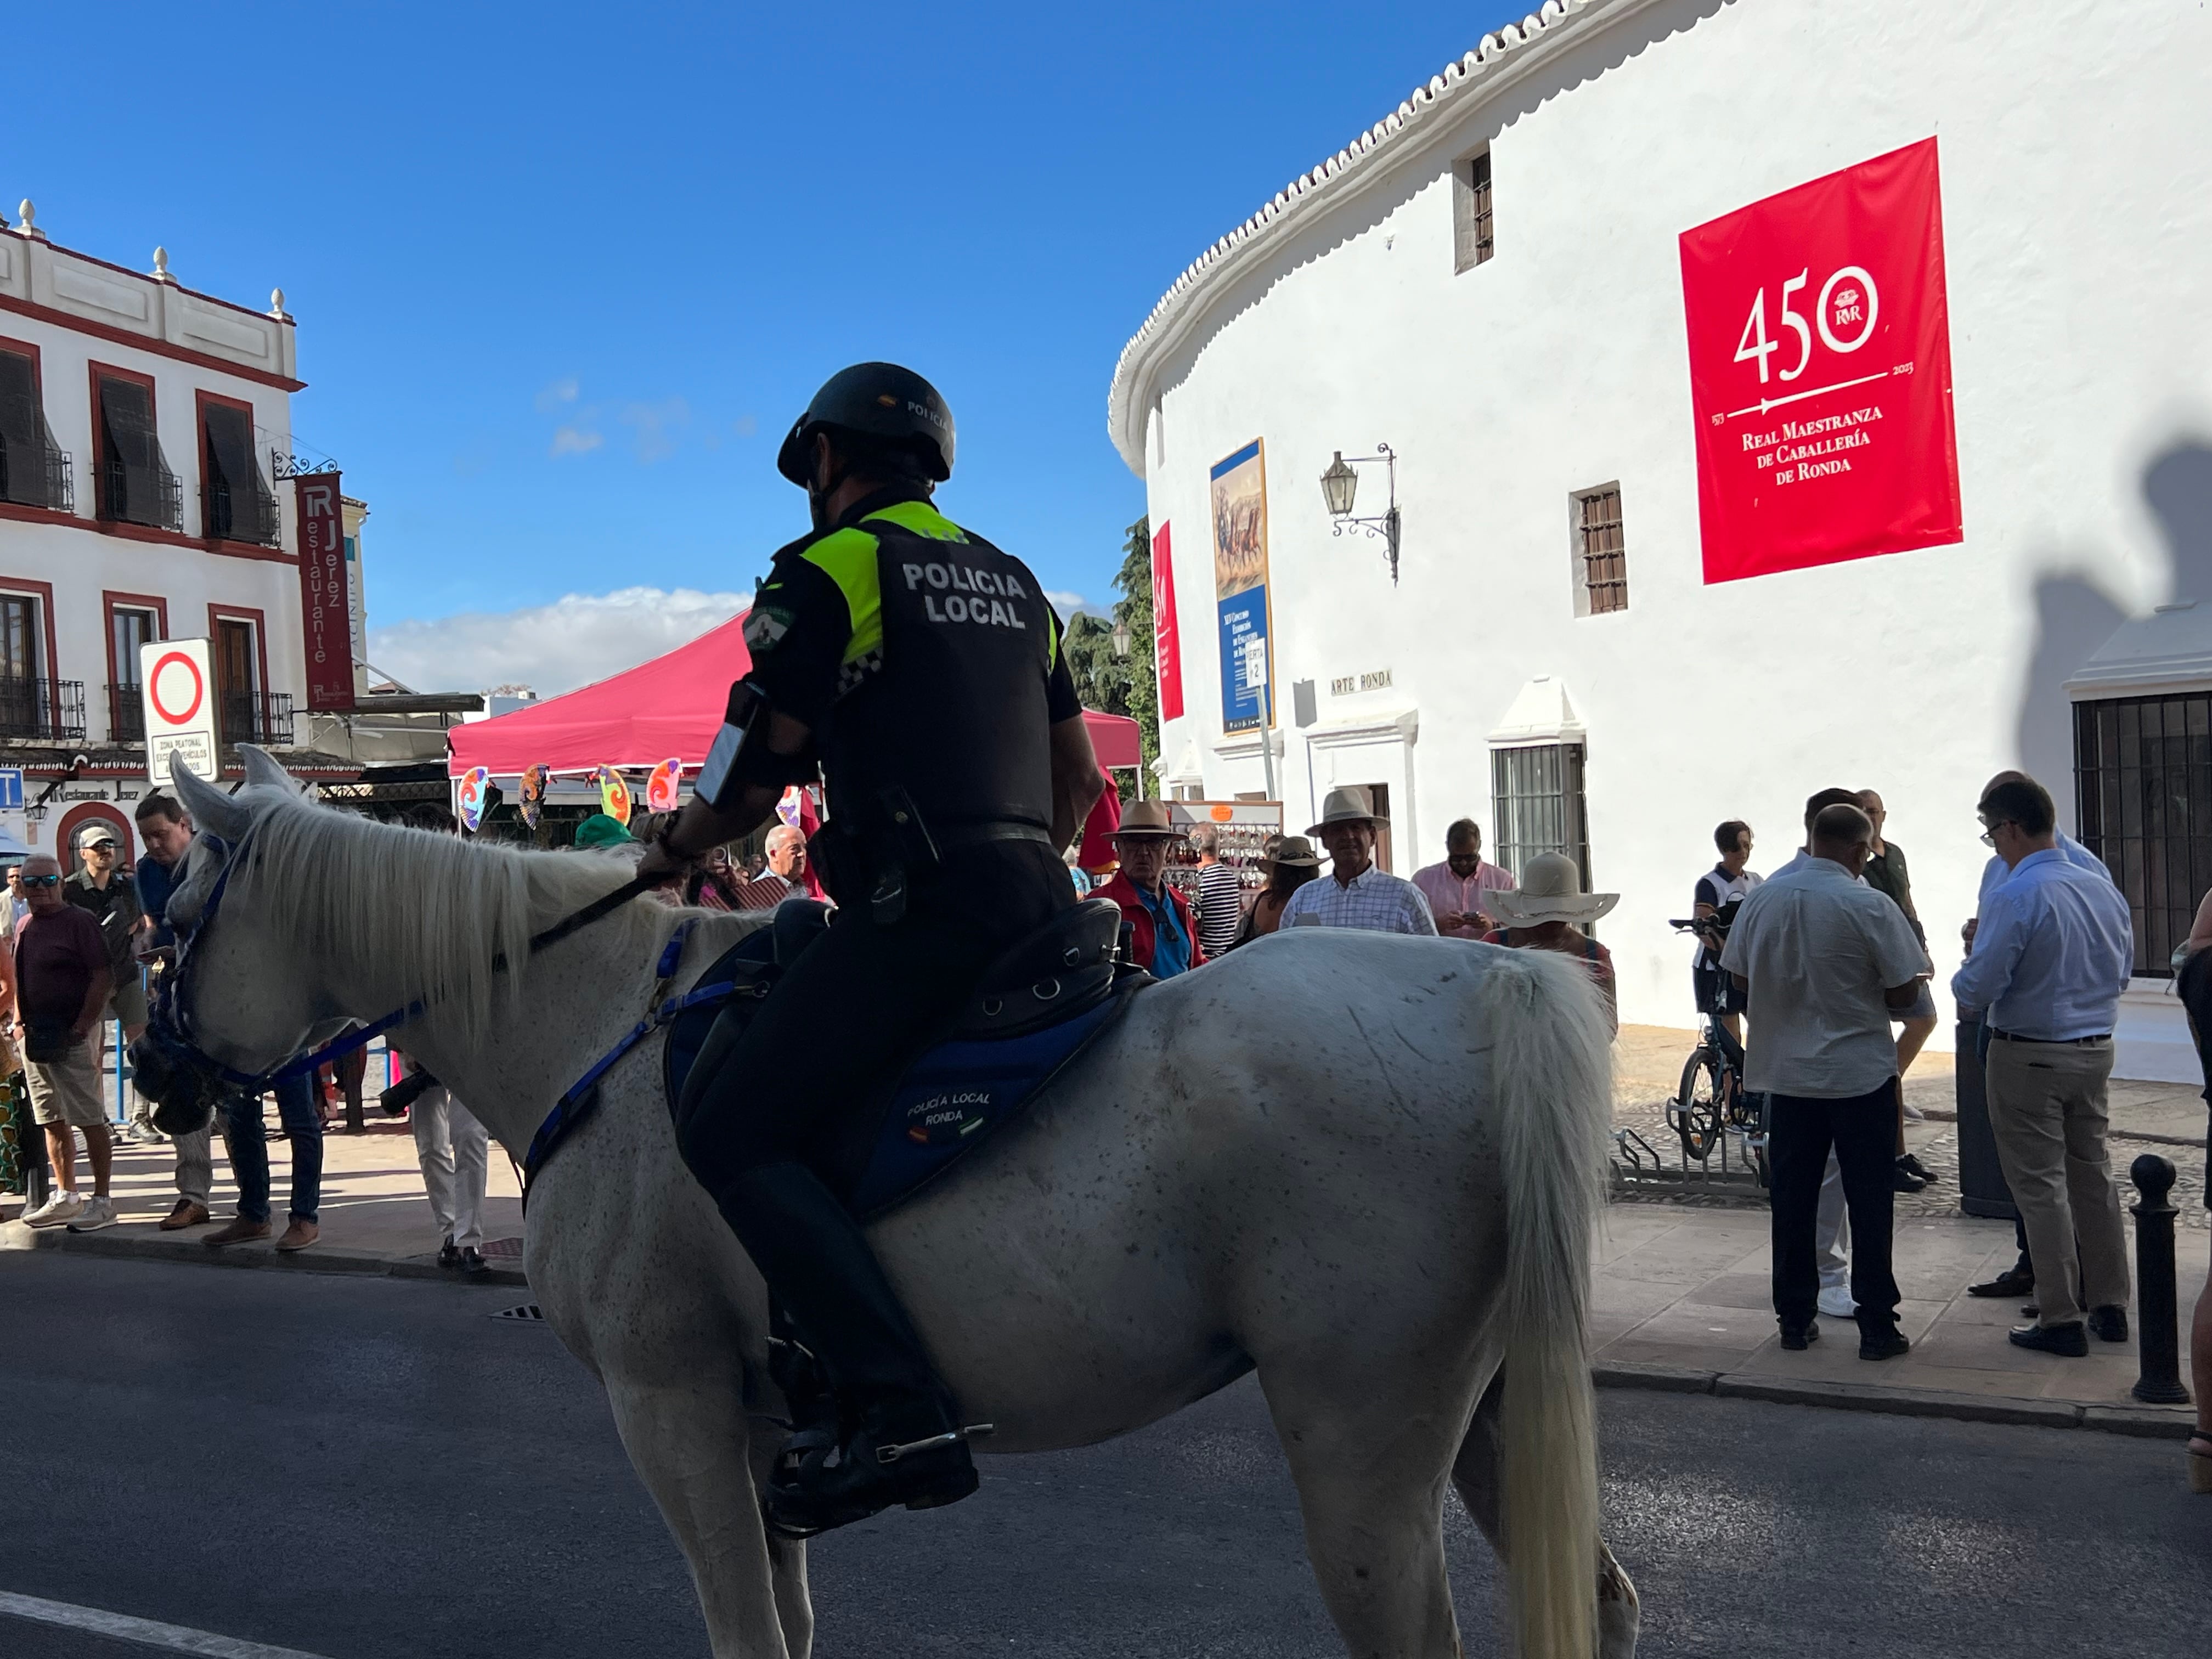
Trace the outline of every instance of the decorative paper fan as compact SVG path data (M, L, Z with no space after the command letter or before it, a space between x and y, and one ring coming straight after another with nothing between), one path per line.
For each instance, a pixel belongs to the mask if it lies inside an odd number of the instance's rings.
M479 766L470 769L460 779L458 793L459 816L465 829L472 834L477 830L485 807L489 774L487 767Z
M538 827L541 817L544 798L550 782L550 769L542 763L526 768L521 775L519 811L526 824L533 830Z
M602 765L595 769L594 775L601 791L602 811L618 823L627 825L632 814L632 799L628 786L618 772L609 767Z
M654 767L649 775L647 788L647 803L649 810L655 812L669 812L678 810L680 799L679 786L684 769L680 758L670 757Z

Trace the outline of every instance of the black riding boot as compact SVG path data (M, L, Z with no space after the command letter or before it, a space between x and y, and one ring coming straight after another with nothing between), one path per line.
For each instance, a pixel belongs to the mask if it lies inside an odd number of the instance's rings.
M896 1503L917 1510L954 1502L976 1490L977 1480L963 1440L954 1403L934 1372L921 1341L854 1220L810 1168L787 1160L745 1171L718 1195L721 1212L810 1348L819 1358L854 1419L840 1446L817 1434L796 1435L779 1461L768 1495L768 1520L780 1533L804 1535L864 1518Z

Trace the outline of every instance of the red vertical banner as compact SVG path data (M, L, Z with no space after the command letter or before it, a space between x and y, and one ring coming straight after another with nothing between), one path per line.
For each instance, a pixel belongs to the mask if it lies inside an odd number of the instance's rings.
M1696 436L1705 581L1711 583L1958 542L1964 535L1954 419L1936 140L1932 137L1762 200L1680 236Z
M1170 543L1170 524L1164 521L1152 539L1152 576L1159 717L1164 720L1181 718L1183 714L1183 695Z
M351 617L344 547L339 473L332 471L295 478L301 542L300 567L307 708L319 711L348 712L356 708Z

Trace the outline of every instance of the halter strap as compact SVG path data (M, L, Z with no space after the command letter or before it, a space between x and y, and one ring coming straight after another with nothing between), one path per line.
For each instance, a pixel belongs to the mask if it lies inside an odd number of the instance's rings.
M231 876L259 827L255 823L234 844L209 831L206 839L222 851L223 861L192 928L179 937L174 984L164 995L177 1033L200 1066L242 1094L258 1095L301 1076L311 1075L323 1064L365 1047L378 1037L424 1012L428 1000L419 997L381 1017L258 1073L245 1073L222 1064L193 1042L184 1004L185 974L195 944L214 921ZM533 956L608 915L647 890L653 884L642 878L635 878L531 939L527 954ZM692 925L687 921L675 933L663 952L658 976L665 984ZM494 960L494 972L505 971L509 967L503 954ZM634 1043L651 1028L641 1024L629 1042ZM627 1051L628 1043L608 1058L600 1070Z

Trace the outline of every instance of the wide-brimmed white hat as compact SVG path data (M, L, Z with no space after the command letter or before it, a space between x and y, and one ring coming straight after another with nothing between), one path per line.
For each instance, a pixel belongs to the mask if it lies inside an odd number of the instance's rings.
M1348 786L1330 789L1324 799L1322 814L1319 821L1309 828L1308 836L1317 836L1325 825L1334 823L1351 822L1387 823L1387 819L1375 812L1370 792L1364 787Z
M1552 921L1580 922L1593 921L1610 912L1619 903L1619 893L1590 894L1583 890L1579 868L1574 860L1562 854L1546 853L1529 858L1523 866L1518 888L1492 891L1483 896L1483 908L1509 926L1529 927Z

